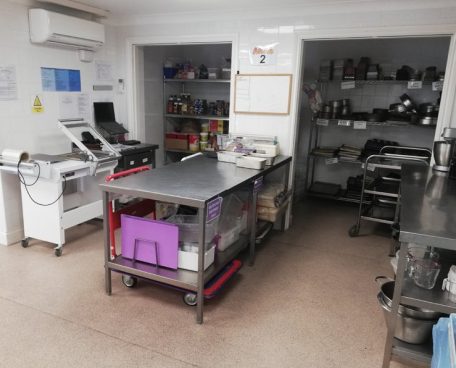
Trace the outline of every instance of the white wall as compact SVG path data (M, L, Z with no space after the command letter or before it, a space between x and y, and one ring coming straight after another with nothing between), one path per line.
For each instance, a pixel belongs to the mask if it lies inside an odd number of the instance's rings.
M29 40L28 11L28 1L19 3L0 0L0 66L12 66L16 67L17 83L17 100L0 101L0 152L6 148L23 149L31 153L42 153L55 154L69 152L71 148L71 142L57 129L57 121L59 117L58 98L59 92L42 92L40 67L49 67L81 70L81 92L88 93L92 101L116 101L118 96L115 92L93 92L95 69L94 63L83 63L79 61L77 51L57 48L52 48L31 44ZM21 205L17 178L6 173L7 177L2 177L0 187L0 244L7 244L19 240L22 236ZM96 59L111 62L116 59L116 43L113 34L107 26L107 43L95 56ZM41 94L44 107L44 112L40 114L32 114L32 95ZM116 70L113 64L115 75Z
M61 153L70 151L70 144L68 139L59 132L56 121L59 117L58 98L59 92L42 92L40 67L51 67L69 69L76 69L81 71L82 92L89 93L92 100L116 100L116 93L107 92L93 92L95 69L94 63L84 63L79 60L77 51L31 44L29 39L28 8L25 4L1 1L0 12L0 66L16 66L18 98L12 101L0 101L0 152L5 148L21 148L33 153ZM116 44L111 27L107 27L107 43L95 56L97 60L112 61L116 58ZM31 97L36 94L43 94L44 114L31 114Z

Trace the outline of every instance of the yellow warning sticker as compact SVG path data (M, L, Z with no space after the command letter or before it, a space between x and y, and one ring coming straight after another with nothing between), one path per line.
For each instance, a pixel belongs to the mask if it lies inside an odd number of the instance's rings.
M44 111L44 107L42 102L42 98L38 95L33 95L32 98L32 113L43 113Z

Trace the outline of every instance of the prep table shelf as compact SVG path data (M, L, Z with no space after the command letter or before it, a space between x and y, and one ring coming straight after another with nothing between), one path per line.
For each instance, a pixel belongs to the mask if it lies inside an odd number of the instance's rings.
M448 314L456 312L456 303L449 301L447 293L440 290L441 280L439 278L433 290L427 290L417 287L411 279L404 277L407 249L410 243L440 248L452 252L456 251L456 218L453 211L456 206L456 182L434 172L432 168L410 165L403 165L401 173L401 198L402 202L401 211L400 234L399 239L401 243L393 301L393 306L390 316L393 320L388 330L385 346L383 368L388 368L391 359L430 365L432 354L432 341L424 345L415 345L404 343L393 337L396 325L397 307L400 303ZM450 260L447 254L445 260ZM435 216L436 212L440 216Z
M427 290L417 287L409 277L403 280L403 290L401 298L401 303L408 305L422 308L436 311L447 314L456 313L456 303L451 302L448 298L448 294L440 289L441 284L437 282L433 290Z
M118 255L115 259L108 263L109 267L114 270L131 275L163 283L191 291L197 291L197 272L181 269L174 270L145 263L127 259ZM204 279L205 283L220 271L234 258L243 250L248 246L248 236L241 236L237 242L222 252L217 252L214 262L204 273Z
M424 344L420 345L410 344L394 338L393 341L392 354L399 360L406 362L412 361L416 364L419 364L423 366L429 366L432 358L433 350L432 340L431 340Z

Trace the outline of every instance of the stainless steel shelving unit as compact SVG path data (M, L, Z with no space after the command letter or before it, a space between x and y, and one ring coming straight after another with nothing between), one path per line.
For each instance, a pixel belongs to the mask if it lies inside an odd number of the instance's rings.
M165 114L165 117L170 118L187 119L206 120L229 120L229 116L221 116L213 115L215 116L209 115L192 115L174 114Z
M103 192L104 216L105 276L105 286L108 296L112 292L111 278L111 271L117 271L135 277L139 277L185 290L196 292L197 296L196 318L198 323L203 323L204 289L205 283L215 275L244 249L249 248L250 264L254 263L256 232L256 207L257 189L255 185L255 181L284 166L285 171L283 178L287 190L291 158L287 156L277 156L272 166L268 166L263 170L255 170L240 168L230 163L219 162L215 159L201 156L191 159L100 185ZM198 209L199 223L199 238L198 271L194 272L180 269L174 270L125 259L120 255L114 259L110 259L110 236L108 214L110 209L109 202L114 196L122 194L189 206ZM249 191L249 225L250 233L222 252L217 252L215 261L208 269L204 271L204 251L207 209L209 201L247 187Z
M456 313L456 304L449 300L446 292L442 291L438 283L433 290L427 290L417 287L412 280L405 278L406 258L409 243L429 246L456 252L456 217L454 213L456 206L456 181L447 179L448 177L429 168L410 165L404 165L402 169L401 194L401 229L399 239L401 243L394 293L384 353L383 368L388 368L391 359L427 366L430 364L432 355L432 343L420 345L409 344L394 338L398 309L400 304L423 308L443 313ZM433 216L436 212L440 216Z
M171 114L167 113L167 103L168 97L166 85L181 85L181 92L184 93L192 84L201 85L206 85L210 88L212 88L216 85L220 85L230 87L231 79L171 79L163 78L163 105L164 109L163 120L164 136L163 136L165 155L165 163L168 163L168 154L177 153L181 155L186 155L196 153L188 150L183 150L167 149L165 143L165 136L168 131L168 121L172 121L177 124L184 119L189 119L199 121L201 122L207 120L220 120L229 121L229 116L194 115L185 114Z

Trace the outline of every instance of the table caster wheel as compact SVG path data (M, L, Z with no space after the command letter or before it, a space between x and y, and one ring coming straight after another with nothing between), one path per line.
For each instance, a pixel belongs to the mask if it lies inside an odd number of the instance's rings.
M196 306L197 304L197 294L188 292L190 293L188 293L184 294L183 299L184 303L189 306Z
M131 288L135 287L137 283L137 279L134 277L127 275L122 275L122 282L126 287Z
M55 252L55 256L60 257L62 254L62 249L60 248L56 248L54 254Z
M24 238L26 239L21 240L21 244L23 248L27 248L29 245L29 238Z
M355 237L359 235L359 227L357 225L353 225L349 230L349 236L351 237Z

